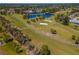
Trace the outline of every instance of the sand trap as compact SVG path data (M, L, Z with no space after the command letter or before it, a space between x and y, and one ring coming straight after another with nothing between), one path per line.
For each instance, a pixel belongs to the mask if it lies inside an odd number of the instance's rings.
M48 23L40 23L40 25L48 25Z

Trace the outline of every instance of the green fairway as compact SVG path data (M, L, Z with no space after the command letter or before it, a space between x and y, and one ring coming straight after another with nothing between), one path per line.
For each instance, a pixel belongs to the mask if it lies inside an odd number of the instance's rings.
M46 36L42 34L37 32L29 26L27 25L26 20L22 19L21 15L16 14L14 15L9 15L4 17L11 22L11 24L17 27L21 28L22 32L27 35L29 35L32 40L32 43L39 48L40 46L44 44L48 45L49 49L51 50L52 54L79 54L79 52L77 48L75 46L66 44L56 40L53 39L55 38L51 38ZM75 30L70 30L70 28L62 25L57 26L56 29L59 29L59 31L63 31L61 32L63 33L59 32L59 36L60 34L61 36L66 38L67 37L67 40L70 36L69 35L75 33ZM64 29L65 29L65 31L68 30L67 34L68 32L68 34L66 37L65 33L67 32L64 33ZM52 24L51 25L53 28ZM59 26L61 27L60 29ZM74 31L73 33L71 32ZM62 28L63 28L64 28L63 30ZM62 38L61 40L63 40ZM77 32L77 34L78 34L78 33ZM68 41L69 41L69 40L68 39Z

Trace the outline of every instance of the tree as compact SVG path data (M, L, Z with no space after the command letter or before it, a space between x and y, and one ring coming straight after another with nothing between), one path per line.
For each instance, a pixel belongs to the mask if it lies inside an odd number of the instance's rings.
M3 32L4 38L5 39L11 38L10 37L10 35L5 33L7 33L6 31L4 34Z
M23 15L23 19L26 19L27 18L26 15Z
M74 35L72 35L72 39L75 40L76 38L76 36Z
M78 46L79 42L79 36L75 42L75 44L77 44Z
M78 27L79 26L75 25L74 24L73 29L77 29Z
M66 16L62 16L64 17L63 22L64 25L69 25L69 18L66 14Z
M13 38L7 38L3 40L5 41L3 42L8 43L13 41Z
M39 18L40 21L41 20L45 19L45 17L40 15L39 14L36 18L37 22Z
M69 19L68 15L70 15L66 12L67 13L56 13L55 17L54 18L56 21L62 23L64 25L69 25Z
M57 33L55 29L51 28L51 32L52 34L56 34Z
M58 13L56 14L55 15L54 19L58 22L59 22L60 16L60 14Z
M3 31L1 25L0 28L0 32L2 32Z
M33 50L35 47L33 44L29 44L28 47L29 50Z
M31 24L31 21L29 20L26 21L28 22L26 23Z
M19 54L23 52L23 49L21 48L19 48L16 52Z
M22 12L20 8L16 8L15 11L15 13L20 14Z
M31 21L35 23L36 21L36 19L32 19Z
M43 8L42 13L45 13L47 11L44 9Z
M50 50L49 50L47 45L43 45L40 50L39 53L41 55L50 55L51 54Z

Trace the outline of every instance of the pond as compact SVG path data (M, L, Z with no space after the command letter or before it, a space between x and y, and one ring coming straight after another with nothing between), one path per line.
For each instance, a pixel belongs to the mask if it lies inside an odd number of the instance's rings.
M49 18L49 17L54 15L55 14L47 13L32 13L28 15L27 18L29 19L33 19L37 17L38 16L43 16L45 18Z

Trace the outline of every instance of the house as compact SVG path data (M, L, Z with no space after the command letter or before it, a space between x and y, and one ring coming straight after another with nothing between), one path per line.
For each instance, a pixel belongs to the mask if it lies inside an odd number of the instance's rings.
M7 14L14 14L15 12L15 10L11 8L8 10L7 9Z
M0 12L0 14L6 14L6 10L5 9L1 9Z
M79 25L79 20L78 20L75 18L71 19L70 18L70 22L75 24L78 25Z

